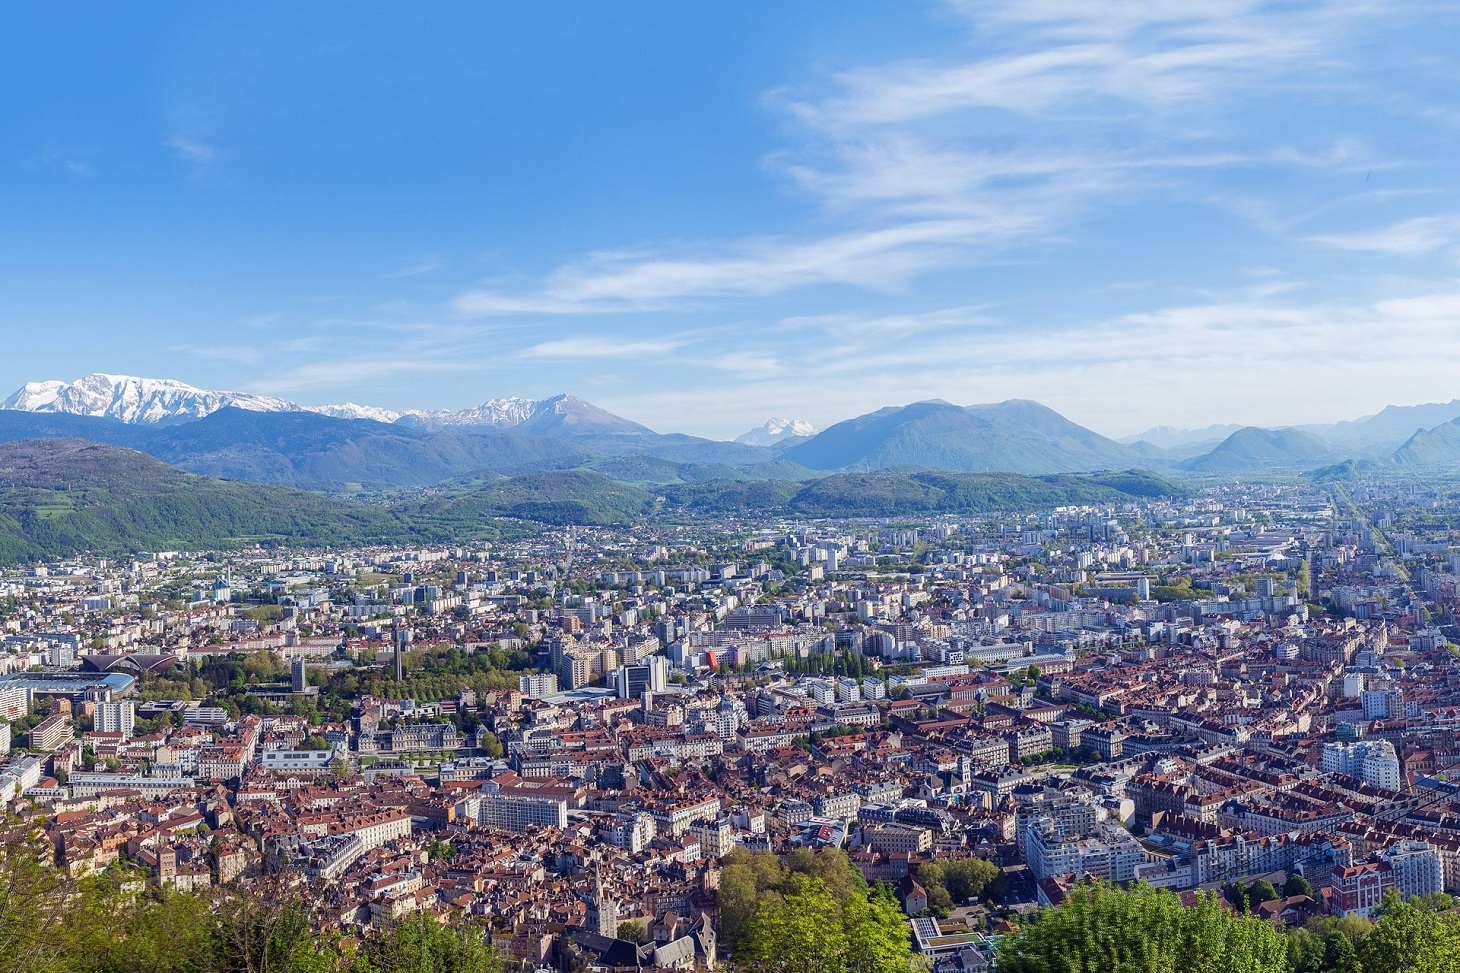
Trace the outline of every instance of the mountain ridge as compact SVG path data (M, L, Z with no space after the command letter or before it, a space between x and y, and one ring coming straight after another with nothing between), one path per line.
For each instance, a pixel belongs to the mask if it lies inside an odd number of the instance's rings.
M920 467L958 471L1000 471L1027 474L1061 473L1126 467L1133 455L1130 449L1079 425L1035 401L1014 399L1003 402L962 407L934 400L886 408L835 424L807 441L787 449L781 457L811 469L865 472L897 467Z
M148 425L199 420L227 407L265 413L311 412L339 419L366 419L389 424L401 423L428 428L469 427L512 429L537 434L548 428L580 431L597 425L620 432L645 433L653 432L565 392L538 400L516 397L495 398L464 410L395 410L349 402L314 406L252 393L201 389L173 379L159 379L95 372L71 382L50 380L26 383L0 403L0 409L36 413L52 413L115 419L129 424Z
M964 406L933 399L877 409L818 431L802 420L774 418L730 442L656 431L565 392L545 398L499 397L464 410L391 410L351 403L315 407L251 393L202 390L178 381L98 373L73 381L27 382L0 405L0 441L44 436L77 437L141 451L198 474L343 492L429 486L439 482L570 468L623 469L629 482L725 479L744 482L763 476L803 479L817 472L872 472L888 469L1061 474L1132 468L1224 475L1320 467L1354 457L1378 468L1412 469L1460 465L1449 424L1460 419L1460 401L1391 407L1350 422L1277 428L1213 426L1191 431L1158 426L1123 442L1104 437L1037 402L1021 399Z

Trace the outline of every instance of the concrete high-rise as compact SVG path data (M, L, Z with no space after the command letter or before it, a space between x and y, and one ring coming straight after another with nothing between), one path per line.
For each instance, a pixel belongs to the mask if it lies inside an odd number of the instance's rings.
M103 702L96 705L94 724L95 731L101 733L120 733L126 740L133 734L135 725L135 703L131 699L115 702Z

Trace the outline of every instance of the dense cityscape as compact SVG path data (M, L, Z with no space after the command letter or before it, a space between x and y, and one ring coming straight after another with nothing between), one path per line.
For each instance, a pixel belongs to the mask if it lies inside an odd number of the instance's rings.
M1460 129L1453 6L1422 0L996 0L663 2L118 4L15 4L0 35L0 337L0 973L1460 973Z
M1452 494L1405 483L1346 487L1308 483L1207 487L1187 497L958 519L543 528L521 540L474 547L157 552L36 564L4 574L0 794L18 834L31 827L67 876L121 875L139 888L192 892L271 881L306 903L316 930L352 937L418 914L483 922L494 953L512 966L716 968L749 939L758 896L752 856L844 871L895 900L915 954L941 972L983 969L1032 912L1058 905L1084 880L1171 890L1193 904L1205 889L1281 929L1374 918L1389 897L1433 903L1460 889L1460 809L1456 651L1460 513Z

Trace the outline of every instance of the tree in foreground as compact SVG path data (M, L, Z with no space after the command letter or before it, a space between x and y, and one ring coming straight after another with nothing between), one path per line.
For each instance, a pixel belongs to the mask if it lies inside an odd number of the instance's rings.
M1302 874L1295 872L1288 876L1283 889L1283 896L1290 897L1304 895L1314 897L1314 891L1310 883Z
M1450 973L1460 970L1460 921L1451 913L1443 914L1424 908L1412 901L1402 901L1392 890L1386 893L1380 917L1357 951L1360 968L1368 973Z
M414 913L367 940L352 956L341 953L338 941L317 931L317 919L299 892L269 876L244 887L182 893L152 887L137 896L124 888L137 875L122 866L78 880L52 864L50 846L36 823L0 818L0 973L500 973L502 967L480 929L442 924L433 914Z
M912 968L908 925L894 899L878 894L853 891L841 902L821 879L795 874L789 877L784 892L767 897L755 911L736 956L738 967L765 973L904 973Z
M1214 895L1202 895L1193 907L1183 906L1178 895L1143 884L1124 890L1100 883L1078 885L1057 908L1041 913L1030 927L1004 940L999 952L1000 973L1289 973L1286 940L1269 922L1228 911Z
M367 941L354 964L355 973L500 973L500 963L480 930L443 925L432 914L417 912L403 918L380 936Z

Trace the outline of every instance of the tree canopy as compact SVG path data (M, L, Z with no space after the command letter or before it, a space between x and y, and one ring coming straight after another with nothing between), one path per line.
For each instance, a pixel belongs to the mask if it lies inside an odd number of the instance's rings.
M366 938L358 951L347 955L336 940L319 932L318 917L296 896L270 878L242 888L214 888L193 894L153 888L138 896L126 887L139 876L125 865L77 880L49 863L44 835L36 826L0 820L0 865L0 973L377 973L499 973L501 965L479 929L444 924L431 914L416 913L399 920L386 932Z
M1058 907L1038 914L1031 926L1004 940L999 953L1000 973L1208 973L1289 973L1285 938L1268 921L1231 912L1213 895L1203 893L1193 907L1184 907L1178 895L1142 884L1123 890L1101 883L1077 885Z

